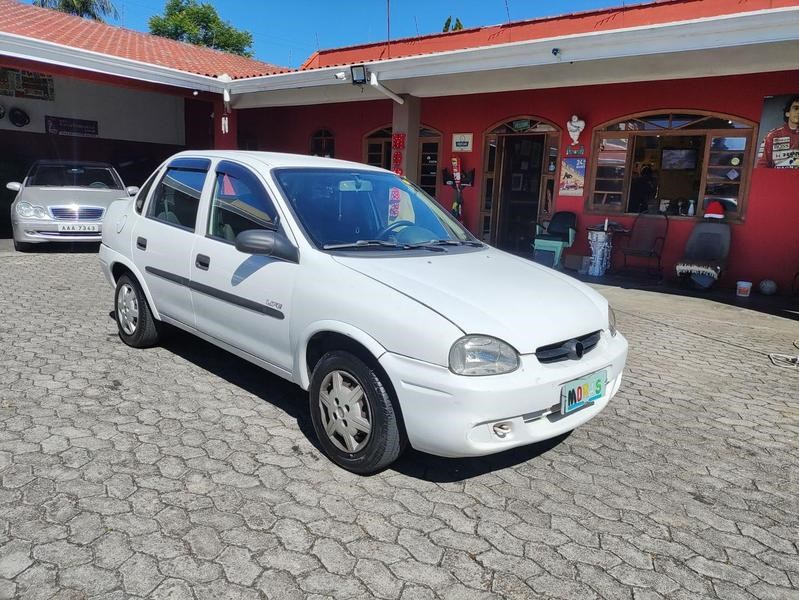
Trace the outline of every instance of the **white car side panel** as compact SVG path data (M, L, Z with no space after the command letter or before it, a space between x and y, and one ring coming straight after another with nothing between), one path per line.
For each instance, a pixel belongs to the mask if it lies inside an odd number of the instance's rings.
M294 309L292 302L294 283L299 265L263 256L254 256L241 253L232 244L202 236L196 236L190 273L197 328L207 333L285 370L290 370L294 363L288 334ZM195 261L200 254L210 258L207 270L199 268Z
M463 335L462 331L447 319L408 296L402 294L381 283L339 264L329 254L310 252L302 256L292 307L294 314L291 325L294 344L300 344L301 335L315 322L326 320L351 324L388 351L444 366L448 365L448 356L452 343Z

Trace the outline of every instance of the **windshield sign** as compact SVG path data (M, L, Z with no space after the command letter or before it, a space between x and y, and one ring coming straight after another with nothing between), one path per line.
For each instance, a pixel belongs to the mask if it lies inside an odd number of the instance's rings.
M276 169L275 177L309 237L320 248L329 250L346 249L388 250L407 249L419 249L444 251L446 246L483 246L470 233L433 199L409 182L391 173L337 169Z

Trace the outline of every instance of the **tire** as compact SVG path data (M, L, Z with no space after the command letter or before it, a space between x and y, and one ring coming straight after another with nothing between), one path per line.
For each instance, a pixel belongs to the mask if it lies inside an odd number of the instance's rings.
M390 394L377 372L353 354L343 351L334 351L324 355L314 369L309 388L309 402L311 419L321 446L330 459L343 468L358 474L370 474L382 470L398 458L404 446L394 405ZM358 389L362 392L362 399L358 400ZM335 382L341 377L337 392ZM366 425L370 426L368 433L364 431ZM323 400L323 390L327 399Z
M31 251L33 244L24 242L19 242L14 239L14 247L15 251L25 253Z
M129 275L123 275L118 279L115 292L114 311L115 318L118 328L119 336L124 343L135 348L147 348L157 344L160 336L159 325L153 316L141 287L136 279Z

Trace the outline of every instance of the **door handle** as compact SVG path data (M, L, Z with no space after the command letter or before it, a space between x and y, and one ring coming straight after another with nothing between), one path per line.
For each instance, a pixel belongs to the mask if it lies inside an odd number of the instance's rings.
M196 257L195 263L196 267L202 270L208 270L210 263L210 257L199 253Z
M147 239L146 239L142 237L137 237L136 245L138 249L142 250L146 250L147 244Z

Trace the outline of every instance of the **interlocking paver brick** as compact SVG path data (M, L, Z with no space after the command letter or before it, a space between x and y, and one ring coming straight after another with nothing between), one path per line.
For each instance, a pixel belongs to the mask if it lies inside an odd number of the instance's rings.
M484 459L452 461L411 453L383 473L365 479L336 469L308 439L307 401L297 388L187 335L175 333L160 347L142 352L123 346L108 315L112 297L91 254L41 254L0 256L0 476L0 598L280 598L379 598L404 600L446 598L600 598L607 600L734 598L795 598L799 592L799 482L799 408L795 401L799 372L773 368L764 354L790 351L799 331L798 323L698 299L605 287L632 348L621 392L601 415L563 439Z

